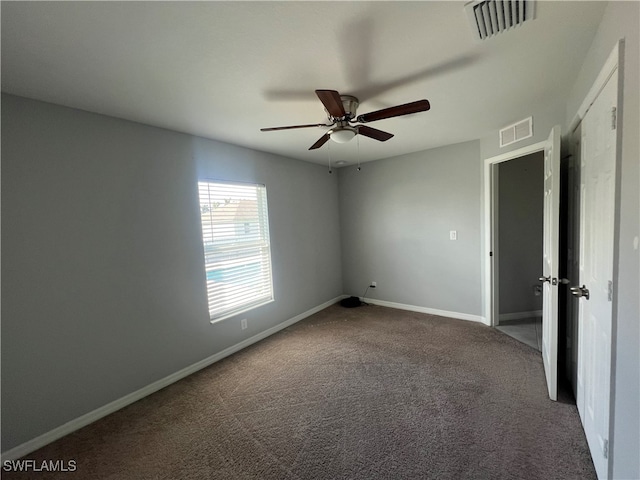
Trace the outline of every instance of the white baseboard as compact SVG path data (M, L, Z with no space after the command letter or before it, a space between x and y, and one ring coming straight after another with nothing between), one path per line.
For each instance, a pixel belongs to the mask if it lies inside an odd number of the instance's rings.
M430 308L399 303L380 300L369 298L364 298L363 301L367 303L399 309L441 316L446 317L477 322L486 323L485 318L482 316L456 312L441 310Z
M518 312L503 314L499 314L499 321L503 321L514 320L524 319L536 317L542 317L542 310L537 310L535 311Z
M210 365L279 331L338 302L346 296L342 295L328 301L302 313L213 355L174 373L155 382L66 423L46 433L2 453L1 460L14 460L22 457L52 442L125 407Z

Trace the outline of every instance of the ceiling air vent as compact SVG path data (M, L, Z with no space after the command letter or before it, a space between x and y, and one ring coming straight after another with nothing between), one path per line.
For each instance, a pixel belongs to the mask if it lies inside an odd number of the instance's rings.
M465 5L465 10L468 16L475 34L481 40L505 31L512 27L520 25L526 21L534 19L535 11L535 0L475 0Z
M533 136L532 117L528 118L515 123L504 128L499 131L499 142L501 148Z

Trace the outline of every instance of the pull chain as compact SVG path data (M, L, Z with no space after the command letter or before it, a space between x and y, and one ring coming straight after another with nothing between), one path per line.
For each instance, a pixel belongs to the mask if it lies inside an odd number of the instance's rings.
M360 162L360 150L359 139L359 135L356 135L357 147L357 171L361 171Z
M329 168L328 173L331 174L332 174L331 160L331 141L329 141L328 143L327 141L328 149L327 147L328 155L328 164Z

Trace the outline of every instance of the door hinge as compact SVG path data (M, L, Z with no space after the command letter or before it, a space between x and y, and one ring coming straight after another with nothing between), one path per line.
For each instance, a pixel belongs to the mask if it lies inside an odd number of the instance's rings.
M617 128L617 111L616 107L612 107L611 112L611 129L614 130Z
M607 439L606 438L603 442L603 454L605 459L608 458L609 448L609 443Z
M612 302L613 292L613 285L612 281L608 281L608 301Z

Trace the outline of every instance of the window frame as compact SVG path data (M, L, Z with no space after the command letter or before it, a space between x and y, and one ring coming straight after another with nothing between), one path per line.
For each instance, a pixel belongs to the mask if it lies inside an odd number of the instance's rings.
M267 189L265 184L240 182L206 178L198 180L197 185L203 255L206 292L210 323L216 323L236 316L275 301L273 282L273 275L268 206ZM250 188L255 189L258 233L258 240L254 242L245 242L239 241L228 243L228 231L223 240L227 244L215 249L215 231L213 225L213 213L211 213L211 221L207 227L204 221L204 206L211 208L213 195L221 195L225 192L215 192L213 185L227 192L235 186L245 189ZM241 303L223 308L218 308L216 313L216 303L224 303L224 289L215 293L212 289L215 280L209 278L209 274L215 270L208 271L210 266L216 263L209 261L209 256L214 257L222 251L231 256L236 255L241 259L248 249L259 249L260 267L260 273L253 276L242 273L243 280L249 280L253 289L265 289L266 295L259 295L256 300L247 299ZM235 223L241 228L231 235L235 239L241 238L242 234L252 234L251 225L243 220ZM203 198L207 198L208 203L203 203ZM240 191L238 201L242 200Z

